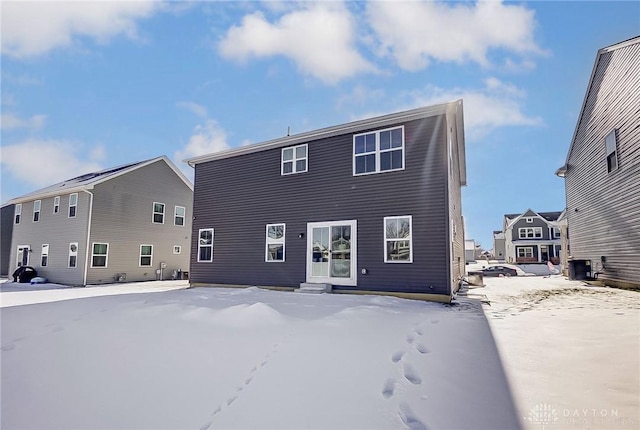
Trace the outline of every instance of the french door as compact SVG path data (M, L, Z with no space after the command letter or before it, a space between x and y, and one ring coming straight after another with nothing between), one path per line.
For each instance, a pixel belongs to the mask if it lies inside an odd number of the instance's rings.
M356 262L357 244L356 238L357 234L357 220L344 221L318 222L307 224L307 282L314 283L328 283L334 285L342 285L357 286Z

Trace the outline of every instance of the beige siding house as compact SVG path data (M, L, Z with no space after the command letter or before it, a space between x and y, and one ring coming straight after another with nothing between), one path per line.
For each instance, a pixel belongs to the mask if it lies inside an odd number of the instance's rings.
M9 272L22 265L32 266L51 282L76 286L124 281L140 281L173 278L189 271L189 250L192 220L193 185L165 155L157 158L82 175L9 201L14 206L13 229Z

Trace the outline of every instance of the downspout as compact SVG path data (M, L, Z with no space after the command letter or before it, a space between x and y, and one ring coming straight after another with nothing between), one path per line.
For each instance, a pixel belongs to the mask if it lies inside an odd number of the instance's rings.
M89 258L90 252L89 253L90 245L90 239L92 220L92 215L93 197L94 197L93 193L87 190L82 190L90 195L89 205L89 209L87 227L86 245L85 252L85 260L83 280L83 286L87 287L87 282L89 262Z

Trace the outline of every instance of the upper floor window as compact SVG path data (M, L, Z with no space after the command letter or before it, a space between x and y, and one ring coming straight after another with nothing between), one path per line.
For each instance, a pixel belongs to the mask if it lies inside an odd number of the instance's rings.
M199 229L198 250L198 255L197 262L209 262L213 261L213 248L214 228L210 228L206 229Z
M412 216L400 216L398 217L384 217L384 232L385 246L384 263L397 262L412 263Z
M75 193L69 196L69 208L68 217L72 218L76 216L78 200L78 195L79 194Z
M55 196L54 199L53 213L55 214L59 213L60 205L60 196Z
M551 229L552 233L552 238L556 239L561 237L561 233L560 229L556 227L552 227Z
M41 205L41 200L36 200L35 202L34 200L33 213L33 222L38 222L40 217Z
M519 228L519 238L521 239L534 238L542 238L542 228L540 227L528 227L524 228Z
M174 225L179 226L184 226L185 216L185 211L186 211L185 207L179 206L175 206L174 213Z
M533 223L533 217L527 217L526 219L526 223Z
M397 127L395 128L354 135L353 146L353 174L356 175L385 172L385 171L402 170L404 167L404 127Z
M266 237L265 262L281 262L285 261L285 224L266 224Z
M152 266L152 262L153 246L151 245L141 245L140 248L140 266Z
M606 150L607 170L610 173L618 168L617 149L616 130L614 129L606 136L605 141Z
M93 243L92 250L92 262L91 267L107 267L108 254L108 250L109 244L107 243Z
M23 204L19 203L15 205L14 219L16 225L20 223L22 209L22 205Z
M308 152L308 148L307 144L285 148L283 147L281 157L281 174L284 175L305 172L307 171Z
M41 264L39 264L43 267L46 267L48 263L49 245L50 244L43 244L41 250Z
M153 205L153 223L158 223L163 224L164 222L165 204L163 203L154 202Z

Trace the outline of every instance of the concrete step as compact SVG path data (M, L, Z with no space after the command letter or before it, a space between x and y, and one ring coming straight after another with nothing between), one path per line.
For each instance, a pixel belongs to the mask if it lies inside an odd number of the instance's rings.
M294 291L296 292L316 294L329 293L333 290L331 284L317 283L301 283L299 288Z

